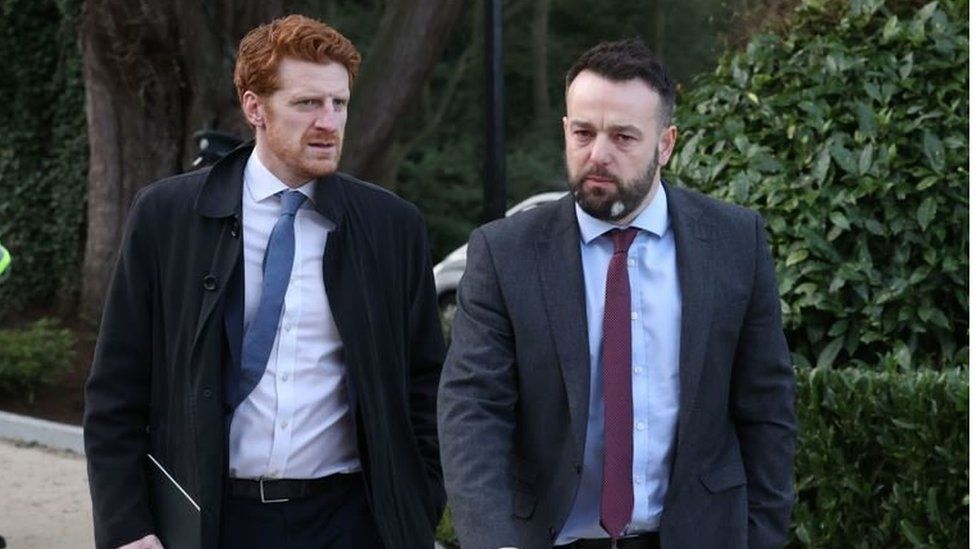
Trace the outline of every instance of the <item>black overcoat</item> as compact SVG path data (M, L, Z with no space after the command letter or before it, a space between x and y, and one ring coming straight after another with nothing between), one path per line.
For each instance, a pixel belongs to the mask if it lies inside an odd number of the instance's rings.
M142 189L134 200L108 293L86 395L84 429L97 547L116 547L155 531L147 497L146 453L159 458L202 507L203 547L217 547L223 482L227 468L227 417L223 385L234 347L225 328L226 303L243 297L229 290L242 261L241 209L243 170L252 148L249 144L231 153L214 167L166 179ZM313 206L337 226L327 239L323 276L331 310L344 345L344 355L355 396L359 448L370 502L385 545L390 549L429 548L445 501L438 456L435 419L436 390L444 352L424 223L416 207L381 188L337 172L318 181Z

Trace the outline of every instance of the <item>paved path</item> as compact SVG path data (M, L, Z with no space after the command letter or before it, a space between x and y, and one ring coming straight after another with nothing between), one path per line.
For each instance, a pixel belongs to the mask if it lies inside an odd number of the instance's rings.
M90 503L84 457L74 453L50 450L36 445L27 445L0 438L0 532L10 549L89 549L94 547Z

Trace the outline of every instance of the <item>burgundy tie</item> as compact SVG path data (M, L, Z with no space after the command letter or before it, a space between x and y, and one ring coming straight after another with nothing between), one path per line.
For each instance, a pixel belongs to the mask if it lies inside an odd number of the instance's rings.
M601 524L612 539L621 536L631 517L634 502L632 478L633 448L633 415L631 377L632 352L631 347L631 303L627 259L627 252L638 232L635 227L622 230L612 230L607 233L613 240L614 250L607 273L602 342L602 362L604 417L604 433L603 482L601 496L600 516Z

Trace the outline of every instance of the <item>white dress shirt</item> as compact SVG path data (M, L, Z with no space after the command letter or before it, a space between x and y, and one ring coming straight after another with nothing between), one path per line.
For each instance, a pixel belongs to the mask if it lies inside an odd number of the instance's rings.
M640 229L628 253L628 272L631 291L632 319L633 473L634 508L625 535L658 530L668 485L675 440L679 400L679 379L678 375L681 304L680 288L677 277L675 241L668 214L666 192L661 184L654 198L629 225ZM601 344L607 270L613 251L612 240L603 236L608 230L622 228L590 216L577 207L576 212L581 234L580 245L586 297L587 323L590 354L590 391L582 476L573 507L556 541L557 546L583 538L607 538L599 519L602 479L604 428L604 415L601 361Z
M309 198L295 214L295 255L280 322L264 375L255 388L234 412L230 428L230 476L234 478L290 478L307 479L360 470L354 419L350 406L342 343L331 312L323 281L323 260L326 241L335 224L315 211L312 201L315 182L311 181L298 189ZM251 154L245 169L242 201L244 256L244 333L258 309L263 278L262 265L270 234L281 212L280 192L290 189L263 166L256 154Z

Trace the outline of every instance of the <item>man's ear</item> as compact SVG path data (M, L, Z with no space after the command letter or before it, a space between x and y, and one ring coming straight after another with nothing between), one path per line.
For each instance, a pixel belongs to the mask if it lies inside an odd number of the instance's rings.
M242 109L247 120L254 128L264 128L266 116L263 103L260 97L252 91L248 90L242 96Z
M674 150L678 135L676 126L670 124L662 133L658 143L658 162L660 166L666 166Z

